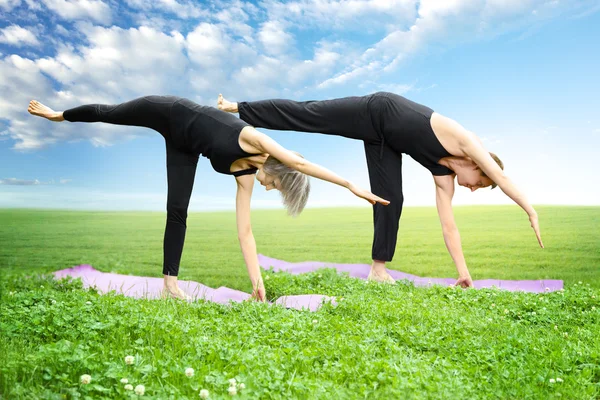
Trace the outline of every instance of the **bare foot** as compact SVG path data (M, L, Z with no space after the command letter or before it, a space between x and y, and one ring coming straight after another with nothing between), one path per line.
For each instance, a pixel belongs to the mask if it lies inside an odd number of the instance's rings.
M170 288L172 287L164 287L161 296L163 299L168 298L172 298L185 300L190 301L193 299L182 290L178 287Z
M39 102L35 100L31 100L29 104L28 111L30 114L42 117L52 121L61 122L59 121L64 121L63 114L62 112L56 112L48 107Z
M231 102L223 98L222 94L219 94L217 103L218 109L224 111L232 113L236 113L238 112L238 108L237 103Z
M381 283L395 284L395 280L386 271L380 272L382 271L376 271L372 268L368 276L367 280L376 282Z

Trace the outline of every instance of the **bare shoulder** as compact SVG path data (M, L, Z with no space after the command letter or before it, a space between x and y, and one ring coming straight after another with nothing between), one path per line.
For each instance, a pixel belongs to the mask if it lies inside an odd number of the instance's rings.
M251 126L246 126L241 130L239 138L239 143L241 148L248 153L254 154L258 153L262 153L262 144L265 138L268 138L268 136L260 132Z

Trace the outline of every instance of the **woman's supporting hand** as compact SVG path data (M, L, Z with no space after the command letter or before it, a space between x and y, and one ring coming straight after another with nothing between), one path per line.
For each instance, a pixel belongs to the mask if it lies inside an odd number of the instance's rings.
M379 197L368 191L360 188L356 186L352 183L348 183L348 188L352 193L359 197L368 201L372 204L380 203L387 206L391 203L389 201Z
M454 286L459 286L463 288L470 288L474 287L472 279L470 275L465 275L467 276L460 276L457 280Z

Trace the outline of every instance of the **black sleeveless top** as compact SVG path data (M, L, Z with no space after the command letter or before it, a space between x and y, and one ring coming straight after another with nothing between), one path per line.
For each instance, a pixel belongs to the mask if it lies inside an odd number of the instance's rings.
M435 176L449 175L454 174L452 170L438 163L441 158L452 156L442 145L437 138L431 127L430 120L434 110L395 94L386 92L379 92L370 95L369 105L375 115L378 127L382 135L382 147L384 143L398 152L407 154L420 164L429 170Z
M209 159L214 170L223 174L238 176L250 174L254 174L258 169L250 168L242 171L230 172L231 164L237 160L255 155L244 151L239 144L239 138L241 130L250 125L231 114L212 107L200 105L184 98L180 98L171 107L171 135L176 143L184 150L197 155L201 155Z

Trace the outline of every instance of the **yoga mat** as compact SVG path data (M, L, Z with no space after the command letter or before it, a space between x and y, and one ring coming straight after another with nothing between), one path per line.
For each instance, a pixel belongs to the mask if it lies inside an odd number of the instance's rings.
M81 278L85 288L94 287L101 293L106 293L113 291L134 298L159 299L163 288L163 278L144 277L101 272L88 265L80 265L75 267L54 272L54 278L59 279L67 277ZM230 301L241 302L250 298L250 294L225 287L214 289L193 281L179 281L179 287L194 300L201 299L227 305ZM324 301L336 304L335 300L329 296L317 295L296 295L279 297L274 303L289 308L300 309L307 309L311 311L316 311Z
M343 264L312 261L293 263L272 258L259 254L259 265L263 268L267 270L272 267L274 271L285 271L292 274L298 274L310 272L323 268L334 268L340 272L347 272L352 277L363 279L367 279L370 269L370 265L366 264ZM556 291L563 288L563 280L511 280L485 279L472 282L475 288L490 288L494 287L510 291L517 291L532 292L536 293L548 291ZM389 274L396 280L409 280L419 287L430 286L434 284L449 286L455 283L457 279L451 278L434 278L422 277L398 271L388 269Z

